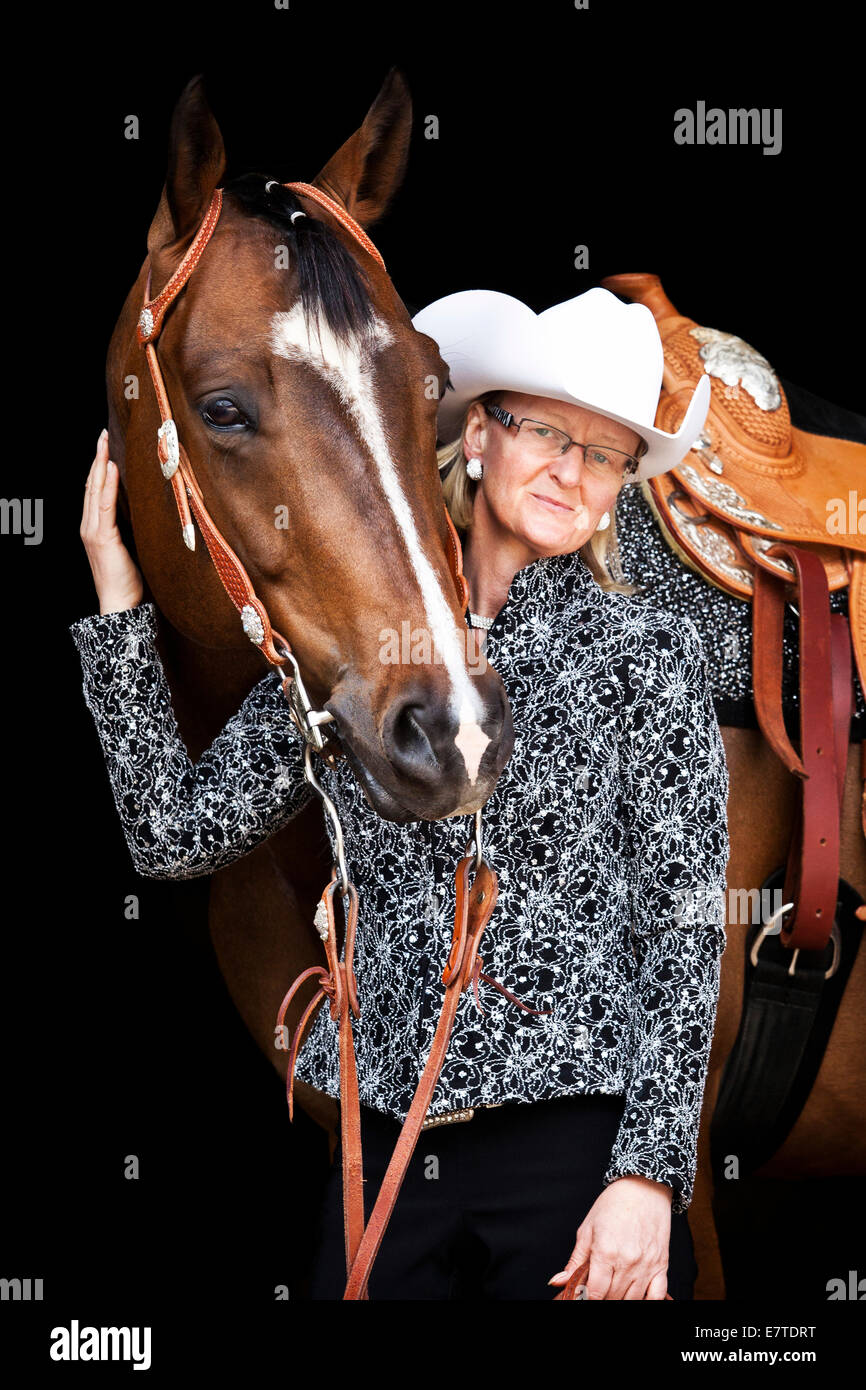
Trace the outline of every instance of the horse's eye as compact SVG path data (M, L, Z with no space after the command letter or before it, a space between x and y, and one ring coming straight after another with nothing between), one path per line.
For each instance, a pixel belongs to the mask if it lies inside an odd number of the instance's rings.
M218 398L203 405L200 412L205 423L217 429L236 429L245 427L249 423L246 415L228 398Z

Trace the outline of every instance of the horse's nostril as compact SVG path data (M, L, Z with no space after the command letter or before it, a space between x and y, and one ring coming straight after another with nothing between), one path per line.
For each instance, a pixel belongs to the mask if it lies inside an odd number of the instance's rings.
M394 701L385 718L382 729L383 749L393 770L398 776L418 781L432 788L444 778L469 776L474 782L488 745L496 753L506 725L510 726L504 690L498 685L485 692L477 724L468 725L456 714L453 700L447 693L429 692L418 688L403 692Z
M390 737L386 738L386 751L390 759L402 770L409 771L415 776L425 766L435 773L441 769L434 745L441 737L437 727L448 722L441 717L437 720L435 708L431 710L430 706L413 701L404 704L397 712L391 723Z

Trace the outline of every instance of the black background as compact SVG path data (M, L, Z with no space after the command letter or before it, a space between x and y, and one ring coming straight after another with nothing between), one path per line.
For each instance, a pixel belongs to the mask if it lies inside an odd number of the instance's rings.
M455 2L408 8L305 3L180 6L160 2L105 11L40 9L6 63L27 81L6 122L5 334L16 382L6 440L6 493L44 497L45 535L39 547L5 535L0 543L7 600L5 914L3 1274L45 1278L45 1304L1 1308L8 1339L57 1375L46 1354L49 1327L71 1320L154 1325L162 1369L241 1347L254 1326L283 1340L285 1371L293 1372L292 1347L311 1315L272 1301L276 1283L301 1290L310 1226L324 1164L324 1138L301 1112L290 1132L282 1086L235 1016L209 951L205 884L138 880L121 836L67 624L98 607L78 534L83 485L106 414L102 368L110 332L139 266L163 179L169 113L186 80L201 71L228 149L230 177L254 168L280 180L311 179L362 120L392 63L407 76L416 117L407 180L373 236L410 311L459 288L489 287L517 295L539 311L619 271L654 270L681 311L753 342L783 377L854 410L862 410L862 86L852 14L835 2L795 12L787 5L641 4L591 0L587 12L549 0L517 7ZM783 152L765 157L759 147L679 147L673 142L674 110L696 104L783 108ZM825 1270L809 1258L814 1218L806 1185L790 1185L804 1238L802 1267L779 1270L766 1250L767 1296L759 1321L790 1298L786 1321L823 1324L852 1310L823 1304L826 1279L857 1264ZM746 1309L694 1307L686 1321L742 1321ZM124 1155L140 1156L142 1180L124 1181ZM575 245L589 246L590 270L573 269ZM124 139L124 118L139 115L140 140ZM139 895L140 920L124 919L124 898ZM426 115L439 116L439 140L424 139ZM851 1221L863 1213L859 1185ZM834 1354L829 1335L818 1362Z

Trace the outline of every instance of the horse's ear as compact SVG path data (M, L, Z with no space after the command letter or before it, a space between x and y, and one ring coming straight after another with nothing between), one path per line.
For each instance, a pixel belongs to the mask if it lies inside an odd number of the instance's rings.
M381 217L402 181L408 157L412 117L412 103L407 83L399 69L391 68L361 127L341 146L316 177L313 183L344 205L349 213L364 227L369 227Z
M219 127L205 97L203 80L200 74L187 84L174 110L171 123L166 180L158 208L148 235L148 250L152 255L168 247L190 240L204 216L214 191L224 174L226 162L224 145Z

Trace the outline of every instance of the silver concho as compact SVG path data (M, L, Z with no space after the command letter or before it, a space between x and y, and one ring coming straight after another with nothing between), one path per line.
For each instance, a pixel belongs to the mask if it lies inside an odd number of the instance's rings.
M759 352L737 336L713 329L696 326L688 331L701 344L700 355L705 364L705 371L733 388L742 385L762 411L778 410L782 402L782 393L778 380L769 362Z
M727 517L746 527L757 526L771 530L783 531L781 525L750 506L747 501L736 489L725 482L719 482L701 475L690 465L686 463L680 466L680 471L687 487L725 513Z
M327 910L324 903L320 900L317 906L314 917L314 924L317 932L323 941L328 939L329 931L329 926Z
M264 627L260 616L252 605L246 604L241 610L241 621L244 632L254 644L259 645L264 639Z
M723 463L713 451L710 437L707 432L702 430L696 441L692 446L692 451L696 452L701 460L712 471L717 474L723 473Z
M160 466L164 477L168 479L172 478L178 467L180 462L178 434L174 420L169 417L158 429L158 440L164 441L167 457L164 462L160 458Z
M680 514L678 524L689 539L694 547L710 567L720 571L730 579L750 589L753 585L751 572L743 566L734 547L728 538L719 530L712 526L698 523ZM768 544L773 544L772 540L768 539Z
M154 322L152 311L146 308L141 311L139 322L139 326L143 337L149 338L153 332Z

